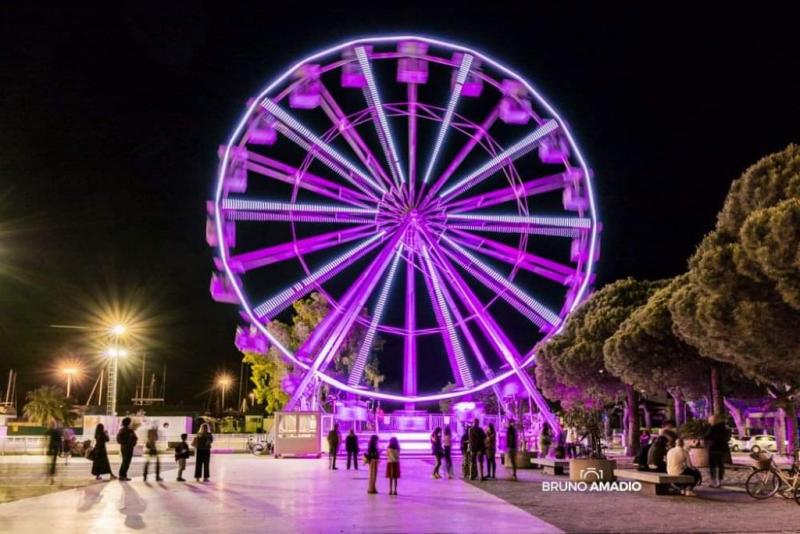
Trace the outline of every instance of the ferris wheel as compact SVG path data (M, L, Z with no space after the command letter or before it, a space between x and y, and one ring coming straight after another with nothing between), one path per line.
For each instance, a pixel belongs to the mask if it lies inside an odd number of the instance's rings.
M286 359L305 372L300 392L314 379L359 395L408 403L424 402L472 394L516 376L553 426L556 422L526 369L534 363L536 345L562 328L564 321L587 294L599 252L599 229L590 171L565 121L524 78L478 51L444 41L416 36L394 36L353 40L309 56L285 71L251 101L227 143L222 147L214 200L208 203L207 240L217 251L210 289L215 300L238 304L252 329L250 342L273 345ZM311 292L320 292L330 304L330 311L297 350L289 350L265 326ZM377 338L384 341L381 368L392 369L398 378L377 390L364 384L364 370ZM354 327L366 332L348 375L334 370L331 362ZM445 382L455 385L443 392Z

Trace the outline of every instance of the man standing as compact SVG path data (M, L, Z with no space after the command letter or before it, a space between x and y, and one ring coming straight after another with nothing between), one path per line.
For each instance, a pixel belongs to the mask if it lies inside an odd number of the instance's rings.
M471 459L470 480L476 480L479 471L481 481L487 480L484 476L484 461L486 449L485 445L486 435L480 426L477 418L469 432L469 442L471 453Z
M327 438L329 449L329 469L337 470L336 463L336 459L341 437L339 430L339 425L337 422L328 434Z
M358 438L355 434L353 429L350 429L347 437L345 442L347 457L347 469L350 470L351 461L352 457L353 466L355 470L358 470L358 455L359 449Z
M516 481L517 479L517 468L516 463L517 449L518 445L516 428L513 420L509 420L506 432L506 448L508 460L512 469L512 476L511 480Z
M715 415L711 415L708 419L710 426L704 437L704 444L709 454L709 466L712 480L710 486L715 488L719 488L724 477L724 464L730 453L729 448L729 444L730 434L724 422Z
M122 461L119 472L119 481L131 481L128 477L128 470L131 463L135 446L138 440L135 432L130 427L132 421L130 417L126 417L121 421L122 426L117 435L117 442L120 446Z

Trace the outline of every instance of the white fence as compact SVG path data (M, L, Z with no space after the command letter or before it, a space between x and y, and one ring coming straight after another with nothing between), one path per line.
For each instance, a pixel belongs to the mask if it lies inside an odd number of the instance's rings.
M47 454L48 436L5 436L0 438L0 455L38 455ZM266 434L214 434L213 451L220 453L225 452L237 453L248 452L248 438L253 436L257 439L266 439ZM108 451L112 454L118 454L119 448L112 436L112 441L108 445ZM168 452L168 440L161 440L158 445L159 451ZM91 438L82 436L75 436L79 443ZM187 441L191 443L195 435L190 434ZM137 450L143 445L140 440Z

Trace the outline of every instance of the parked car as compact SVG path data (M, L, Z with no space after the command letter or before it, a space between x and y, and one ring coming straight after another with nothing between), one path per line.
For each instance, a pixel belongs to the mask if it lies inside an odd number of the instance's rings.
M744 450L744 445L743 441L736 436L732 436L729 441L729 447L732 452L736 452Z
M764 434L760 435L756 435L749 438L744 444L744 450L748 450L752 452L759 452L764 451L773 452L777 452L777 442L775 437L771 435Z

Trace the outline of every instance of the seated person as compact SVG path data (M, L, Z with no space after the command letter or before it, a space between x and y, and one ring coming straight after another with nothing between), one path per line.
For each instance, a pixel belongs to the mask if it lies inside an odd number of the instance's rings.
M642 442L638 453L634 458L634 463L637 467L638 470L648 470L647 463L648 454L651 447L652 446L649 440L645 442Z
M666 473L666 459L668 439L664 436L660 436L655 439L648 452L647 462L649 470L659 472Z
M667 473L670 475L686 475L694 477L694 482L683 487L682 492L685 496L695 496L694 487L701 482L701 476L699 471L693 467L688 450L684 448L684 439L678 438L674 447L668 450L666 457Z

